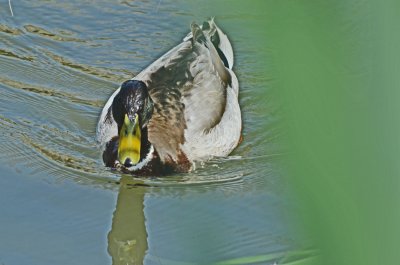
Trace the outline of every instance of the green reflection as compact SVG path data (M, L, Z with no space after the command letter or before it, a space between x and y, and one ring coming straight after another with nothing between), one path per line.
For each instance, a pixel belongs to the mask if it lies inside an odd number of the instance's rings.
M113 265L120 265L142 264L148 247L147 242L147 235L145 223L144 208L144 201L145 191L143 186L140 186L141 182L134 181L128 176L122 176L121 181L120 188L118 196L116 208L113 215L112 226L111 230L108 235L108 252L111 256Z

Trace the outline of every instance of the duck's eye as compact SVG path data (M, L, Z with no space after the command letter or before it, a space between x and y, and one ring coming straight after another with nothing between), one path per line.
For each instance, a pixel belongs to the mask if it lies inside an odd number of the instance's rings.
M126 137L127 135L128 137L128 132L126 128L124 132Z

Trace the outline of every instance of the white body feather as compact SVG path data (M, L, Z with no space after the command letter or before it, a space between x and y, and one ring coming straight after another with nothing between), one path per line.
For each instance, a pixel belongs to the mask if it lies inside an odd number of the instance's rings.
M191 161L198 160L206 160L213 157L223 157L229 155L237 145L240 139L241 133L241 123L242 125L240 107L238 101L238 92L239 88L238 81L235 74L230 70L232 77L232 87L228 86L227 95L226 107L220 122L208 132L203 131L186 129L185 132L185 139L190 139L182 145L182 149Z

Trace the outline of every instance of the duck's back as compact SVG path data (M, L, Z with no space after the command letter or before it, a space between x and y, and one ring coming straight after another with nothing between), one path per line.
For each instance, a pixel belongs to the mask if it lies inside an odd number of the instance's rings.
M192 23L192 31L184 38L183 42L165 54L134 78L145 82L148 87L149 93L154 103L153 115L148 125L148 134L149 140L157 151L162 161L173 161L178 164L184 160L204 160L214 156L226 156L235 148L239 141L241 132L241 115L238 100L238 80L232 70L233 58L232 48L226 35L211 21L203 23L202 28Z

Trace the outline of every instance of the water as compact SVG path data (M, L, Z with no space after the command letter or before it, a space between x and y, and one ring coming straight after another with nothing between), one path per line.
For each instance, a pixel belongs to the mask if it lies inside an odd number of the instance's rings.
M220 2L216 6L212 0L201 4L185 1L76 1L11 1L14 13L12 17L6 1L0 3L0 200L0 264L154 264L212 264L228 262L253 263L272 264L295 246L294 237L288 230L286 219L289 206L285 194L287 190L278 166L282 155L278 141L280 137L278 108L267 96L271 86L271 77L264 75L269 65L265 44L256 34L263 31L255 25L264 12L256 7ZM192 21L201 22L211 16L216 16L216 21L230 36L236 54L235 69L241 85L240 95L244 124L242 143L229 158L215 160L205 164L198 164L195 172L161 178L134 178L111 171L102 165L101 154L94 141L97 119L104 103L121 82L130 78L180 41L186 34Z

